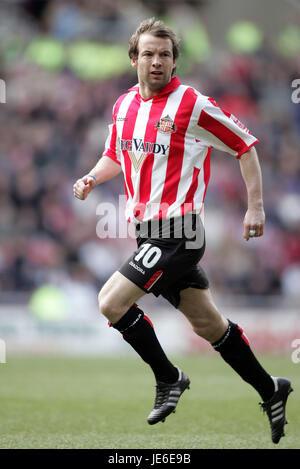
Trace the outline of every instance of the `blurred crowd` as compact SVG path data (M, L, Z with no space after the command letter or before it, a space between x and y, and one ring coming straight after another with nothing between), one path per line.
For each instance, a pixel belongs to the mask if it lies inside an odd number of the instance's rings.
M13 54L9 61L0 58L1 69L0 76L7 84L7 103L0 106L0 292L31 292L41 285L50 283L64 288L75 297L95 295L108 276L118 268L135 245L133 239L99 239L96 232L99 202L111 202L117 207L124 190L121 176L96 188L85 202L74 199L72 185L94 166L102 152L113 105L117 97L136 82L136 76L129 70L104 80L84 81L66 67L54 72ZM264 237L246 243L242 237L244 215L246 207L246 193L237 160L213 150L210 185L207 192L205 215L207 242L203 265L209 276L213 290L220 294L236 293L253 298L275 295L297 298L300 294L300 166L299 150L300 130L300 104L292 103L292 81L300 76L300 58L281 56L265 41L255 53L245 55L216 51L207 60L194 64L191 70L179 79L184 83L194 86L205 95L213 96L220 106L236 115L260 140L257 146L263 173L266 225ZM87 35L108 42L117 40L126 43L140 20L153 15L165 15L168 2L89 0L55 0L46 2L11 2L2 8L1 43L13 34L28 39L42 32L64 41ZM198 14L207 2L186 1L185 6Z

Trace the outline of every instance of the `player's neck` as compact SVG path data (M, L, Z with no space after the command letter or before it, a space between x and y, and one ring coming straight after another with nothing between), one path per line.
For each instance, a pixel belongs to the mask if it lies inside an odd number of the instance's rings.
M167 85L165 83L163 87L155 88L149 87L149 86L143 83L139 83L139 93L142 98L142 99L147 100L161 93Z

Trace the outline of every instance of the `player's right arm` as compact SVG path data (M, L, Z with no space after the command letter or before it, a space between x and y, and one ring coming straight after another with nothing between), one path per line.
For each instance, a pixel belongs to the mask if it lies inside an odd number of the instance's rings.
M81 200L85 200L89 194L95 187L97 185L107 181L117 176L121 171L121 166L112 159L106 156L102 156L98 162L95 166L88 174L77 180L73 186L73 192L75 197Z
M105 144L104 152L93 169L82 178L76 181L73 187L74 196L81 200L85 200L89 194L95 187L97 185L107 181L115 177L121 172L120 151L117 137L116 116L115 111L118 100L113 109L113 123L108 126L109 132Z
M111 179L118 175L122 170L121 165L119 141L117 137L117 112L122 101L126 94L124 94L117 100L113 108L112 119L113 123L108 125L108 135L106 139L104 152L93 169L81 179L77 180L73 187L74 196L81 200L85 200L91 191L93 190L95 186Z

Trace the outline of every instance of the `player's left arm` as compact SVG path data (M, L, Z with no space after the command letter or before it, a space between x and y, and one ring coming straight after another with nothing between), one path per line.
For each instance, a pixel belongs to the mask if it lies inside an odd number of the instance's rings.
M246 186L248 199L248 208L245 215L243 224L244 228L243 236L247 242L251 238L250 234L250 230L255 230L255 234L254 237L258 237L263 235L265 222L265 217L263 201L262 178L261 169L257 153L255 147L253 146L239 158L240 170Z

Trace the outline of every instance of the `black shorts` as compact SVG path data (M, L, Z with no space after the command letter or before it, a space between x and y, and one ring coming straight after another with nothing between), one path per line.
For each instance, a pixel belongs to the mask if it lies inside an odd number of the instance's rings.
M189 287L203 289L210 287L205 272L198 264L205 251L205 239L203 226L199 216L188 214L191 216L180 217L169 220L167 222L157 221L155 226L152 222L137 225L136 230L138 248L123 264L118 271L147 293L152 293L156 296L163 295L176 309L180 302L180 291Z

